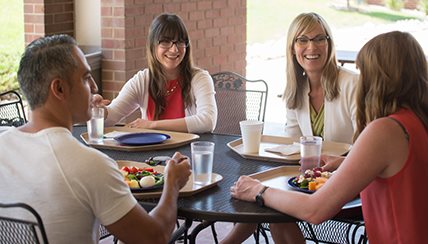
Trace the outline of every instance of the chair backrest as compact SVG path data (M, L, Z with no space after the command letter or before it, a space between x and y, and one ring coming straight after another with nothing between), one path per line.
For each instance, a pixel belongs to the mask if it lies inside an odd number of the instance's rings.
M363 221L357 220L347 220L331 219L317 225L302 221L296 222L301 230L303 235L305 239L318 243L359 243L366 244L368 240L365 230L365 225Z
M15 91L8 91L0 94L0 126L13 126L17 127L22 125L26 123L27 121L25 114L23 103L20 95Z
M42 220L39 214L30 206L26 204L22 203L16 203L6 204L0 203L0 243L48 243L46 232L44 228ZM15 217L10 216L16 216L17 211L22 212L29 213L32 218L31 220L26 219L22 219Z
M249 80L238 74L231 72L220 72L212 75L213 80L216 93L216 98L218 113L217 125L213 133L222 134L240 135L239 121L246 120L257 120L264 121L268 91L267 83L263 80Z

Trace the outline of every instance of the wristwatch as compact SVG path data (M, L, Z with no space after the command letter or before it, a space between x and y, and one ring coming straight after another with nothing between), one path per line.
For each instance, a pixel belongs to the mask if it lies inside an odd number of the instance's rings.
M256 195L255 199L258 205L262 207L264 207L265 206L264 201L263 195L265 191L269 188L268 186L264 186L262 190Z

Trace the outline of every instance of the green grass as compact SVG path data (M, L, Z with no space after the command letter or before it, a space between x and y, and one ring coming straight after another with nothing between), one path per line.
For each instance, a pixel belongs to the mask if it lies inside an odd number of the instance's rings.
M19 0L0 0L0 32L2 36L0 39L0 92L5 90L18 89L18 84L16 74L20 57L24 49L24 31L23 8L23 1Z
M391 23L398 20L416 18L399 12L389 10L381 11L377 8L375 12L370 10L362 11L355 11L357 6L354 1L350 1L354 10L343 10L337 9L331 6L332 0L247 0L247 37L248 43L264 42L273 39L285 36L292 20L299 14L303 12L315 12L324 17L332 29L338 29L346 27L363 25L368 22L375 24L380 24ZM365 5L361 5L363 8Z
M0 39L0 53L6 52L7 53L16 53L14 52L22 53L24 49L24 31L23 8L23 0L0 0L0 32L2 36Z

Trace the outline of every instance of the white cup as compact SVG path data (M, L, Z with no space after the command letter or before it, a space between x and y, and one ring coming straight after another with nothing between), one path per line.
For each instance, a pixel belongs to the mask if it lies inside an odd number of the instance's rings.
M98 107L94 107L92 108L91 109L91 118L87 123L87 130L88 134L89 142L94 143L99 143L103 141L104 127L104 108Z
M191 142L192 166L192 175L193 183L196 184L203 185L210 184L212 179L212 171L213 165L214 151L215 143L206 141Z
M261 121L247 120L240 122L240 126L242 139L243 143L243 152L246 153L258 153L262 134L263 126L263 122Z
M322 138L318 136L304 136L300 137L300 153L301 157L300 164L301 164L300 169L303 174L307 169L312 169L320 166L320 161L322 145Z

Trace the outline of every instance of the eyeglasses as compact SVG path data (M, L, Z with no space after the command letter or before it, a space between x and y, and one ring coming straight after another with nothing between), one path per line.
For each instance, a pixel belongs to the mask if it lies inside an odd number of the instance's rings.
M164 40L159 40L159 42L158 43L161 48L166 49L170 49L174 44L178 47L176 48L184 48L188 47L189 43L188 41L184 41L178 40L180 41Z
M309 45L310 42L312 42L317 46L325 46L330 38L329 36L325 35L319 35L321 36L317 36L311 39L305 36L299 37L295 39L295 43L301 47L305 47Z

